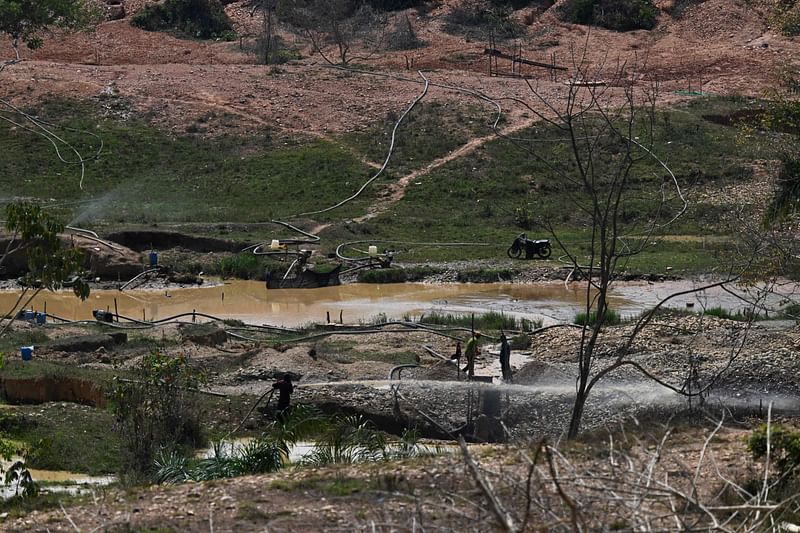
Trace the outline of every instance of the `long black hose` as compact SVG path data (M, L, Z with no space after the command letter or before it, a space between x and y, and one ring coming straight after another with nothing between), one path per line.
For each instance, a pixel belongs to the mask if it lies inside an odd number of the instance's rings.
M235 429L230 432L224 436L221 440L225 440L231 435L237 432L242 427L253 412L262 400L268 395L267 404L268 405L276 389L272 387L271 389L262 394L254 404L245 416L240 422Z

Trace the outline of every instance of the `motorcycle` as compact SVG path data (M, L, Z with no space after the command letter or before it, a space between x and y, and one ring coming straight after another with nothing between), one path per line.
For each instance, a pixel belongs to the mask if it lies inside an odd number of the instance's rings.
M534 240L528 239L525 232L516 237L513 243L507 250L507 255L511 258L520 258L524 249L525 255L525 259L531 259L536 255L543 260L549 258L552 253L552 249L549 239L544 239Z

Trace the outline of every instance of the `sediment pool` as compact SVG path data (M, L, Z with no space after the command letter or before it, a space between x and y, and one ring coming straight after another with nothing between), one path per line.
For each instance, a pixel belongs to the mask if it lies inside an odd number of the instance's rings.
M69 292L41 292L29 307L71 320L92 319L92 309L106 310L137 319L154 320L192 311L257 324L263 323L291 327L313 322L338 321L353 323L367 321L381 314L391 319L401 318L405 315L416 316L433 311L444 313L479 313L495 311L522 318L543 320L544 325L571 320L584 306L586 299L585 284L556 282L528 284L497 283L477 284L352 284L315 289L266 289L262 282L248 281L233 281L195 288L122 291L114 290L94 290L86 302L81 302ZM692 288L696 285L685 280L659 283L629 282L615 284L611 292L610 305L624 316L630 316L650 307L667 295ZM696 311L704 306L719 306L733 310L745 308L746 303L716 287L703 293L682 296L670 301L669 306L683 308L691 304ZM17 291L0 291L0 309L9 310L19 296Z

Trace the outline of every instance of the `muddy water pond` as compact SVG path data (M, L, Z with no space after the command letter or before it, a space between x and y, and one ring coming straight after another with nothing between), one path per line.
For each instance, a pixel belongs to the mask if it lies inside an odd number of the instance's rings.
M63 471L29 469L32 479L36 482L42 484L41 488L43 492L53 493L80 494L97 487L107 486L117 481L116 476L90 476L85 474ZM0 500L11 498L17 493L16 486L13 482L10 483L0 483ZM1 463L4 469L9 468L14 461L21 459L17 457L12 461Z
M522 318L543 320L544 325L571 320L585 303L586 295L583 283L572 283L568 286L561 282L526 284L497 283L477 284L352 284L315 289L266 289L262 282L234 281L204 287L161 290L138 290L134 291L94 290L87 301L81 303L69 292L42 292L29 307L71 320L92 319L92 310L118 310L119 314L138 319L155 320L194 311L224 318L238 319L248 323L280 325L290 327L327 320L354 323L369 321L379 315L394 319L436 311L442 313L478 313L496 311ZM624 316L637 314L671 293L692 288L692 282L678 281L661 283L631 282L616 284L611 293L611 306ZM685 308L689 303L700 309L701 305L718 306L733 310L743 308L743 303L719 288L696 295L682 296L670 302L670 306ZM12 291L1 291L0 296L0 309L11 309L19 293Z

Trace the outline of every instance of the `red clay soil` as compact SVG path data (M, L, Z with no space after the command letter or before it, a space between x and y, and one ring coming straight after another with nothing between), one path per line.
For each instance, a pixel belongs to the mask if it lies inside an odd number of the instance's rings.
M517 97L531 100L529 87L520 79L488 77L484 43L442 33L441 25L448 6L447 1L422 18L413 9L408 12L420 38L431 44L419 50L383 53L360 64L375 72L387 72L410 79L405 81L374 75L348 73L332 68L299 40L305 58L276 68L256 64L256 57L239 50L239 42L196 41L135 29L127 19L101 24L95 33L47 38L44 48L35 52L23 51L25 61L3 71L0 95L16 103L32 103L43 97L60 96L78 98L93 97L112 89L138 114L147 114L154 122L180 135L194 121L213 112L225 116L226 127L210 121L209 135L236 127L241 134L267 126L286 133L324 136L363 129L405 108L421 89L417 68L426 72L432 81L479 90L493 98ZM800 61L800 42L775 35L767 26L765 15L751 4L735 0L710 0L690 7L679 21L663 12L656 30L621 33L560 23L549 9L527 28L528 36L520 41L525 58L555 62L571 67L577 53L584 54L601 79L621 61L638 63L641 80L659 79L663 103L676 100L675 90L699 90L722 95L738 94L757 96L773 83L771 76L779 65ZM252 19L240 1L226 6L241 34L254 35L260 22L257 16ZM531 67L532 82L549 98L564 90L565 74L553 82L546 71ZM428 99L467 101L463 93L432 87ZM522 112L521 106L505 101L511 124ZM126 1L129 16L144 2ZM12 57L11 48L2 44L0 57ZM407 61L413 61L413 70L406 70ZM484 102L487 115L493 110ZM524 19L525 10L516 14Z

